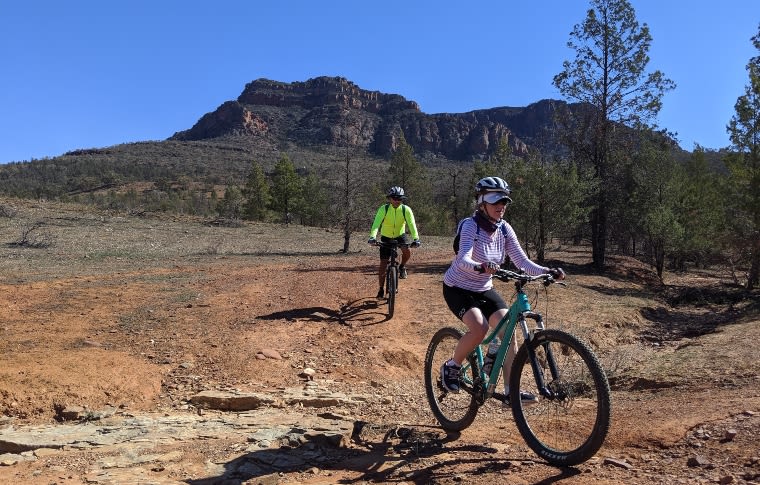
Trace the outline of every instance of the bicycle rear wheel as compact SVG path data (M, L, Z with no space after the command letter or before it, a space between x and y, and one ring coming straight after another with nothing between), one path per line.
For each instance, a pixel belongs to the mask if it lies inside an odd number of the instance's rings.
M459 393L453 393L444 389L440 380L440 374L441 366L452 357L455 348L463 333L457 328L447 327L439 330L432 338L426 353L424 366L426 395L433 414L444 429L448 431L460 431L471 425L477 414L479 406L476 400L474 385L474 375L478 375L477 364L473 354L462 367L461 389Z
M514 419L523 438L533 451L553 465L566 466L576 465L589 459L601 448L609 429L611 414L611 398L608 380L597 358L587 345L571 334L560 330L550 329L537 332L532 340L521 346L514 361L510 378L510 398ZM547 397L539 393L530 358L534 353L537 369L553 396ZM523 406L519 397L520 390L530 391L540 398L538 404ZM550 357L555 361L558 375L553 376L549 368Z
M386 284L388 296L388 316L389 318L393 317L395 308L395 302L398 285L398 269L396 266L392 266L388 269L387 280L387 284Z

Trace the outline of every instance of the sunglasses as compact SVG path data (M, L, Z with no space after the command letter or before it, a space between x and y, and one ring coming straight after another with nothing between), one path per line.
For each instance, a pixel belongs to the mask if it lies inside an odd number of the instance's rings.
M390 199L393 200L400 201L403 199L400 197L391 196Z
M509 199L505 198L499 200L494 203L490 203L488 204L495 205L509 205L510 202Z

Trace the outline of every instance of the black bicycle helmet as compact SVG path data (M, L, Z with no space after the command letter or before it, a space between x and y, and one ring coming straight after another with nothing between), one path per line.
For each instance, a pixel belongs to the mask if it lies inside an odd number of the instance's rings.
M506 181L505 181L499 177L486 177L478 181L475 187L477 195L481 195L487 192L502 192L509 196L511 192L511 189Z
M393 186L388 190L387 195L388 197L403 198L405 197L405 193L403 188L399 186Z

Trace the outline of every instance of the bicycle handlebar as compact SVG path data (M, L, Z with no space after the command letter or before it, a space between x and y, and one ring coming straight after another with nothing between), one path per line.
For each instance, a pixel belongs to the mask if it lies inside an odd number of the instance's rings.
M407 248L411 247L411 243L400 243L395 241L391 242L387 242L381 241L376 240L374 243L375 246L382 247L392 248L394 247Z
M538 275L530 275L523 273L519 273L508 270L501 269L492 275L496 278L502 281L515 281L521 285L521 286L527 283L541 280L546 287L554 283L558 283L564 286L564 283L559 282L552 274L546 273Z

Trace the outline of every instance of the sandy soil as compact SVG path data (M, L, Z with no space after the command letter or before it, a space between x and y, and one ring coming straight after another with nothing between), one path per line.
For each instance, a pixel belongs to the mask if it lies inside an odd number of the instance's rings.
M646 267L630 259L611 257L616 270L603 277L588 271L589 253L584 248L558 247L548 256L569 271L568 288L553 288L534 305L548 316L549 326L569 329L585 338L600 356L613 386L613 427L599 456L576 468L558 469L541 462L523 443L508 413L488 403L473 425L454 440L444 440L425 400L421 369L427 343L438 327L457 324L440 295L441 276L452 255L448 238L424 238L399 295L395 317L388 321L383 304L376 299L375 253L358 234L349 254L341 254L341 233L303 227L250 224L237 228L211 226L190 218L134 217L53 204L0 201L19 210L0 223L0 426L51 423L66 405L96 410L108 406L134 411L190 412L186 398L203 389L254 391L302 385L301 369L314 367L316 379L338 390L369 393L377 397L364 408L350 410L355 418L372 424L381 443L383 430L411 429L427 439L397 440L394 448L355 443L332 468L280 472L273 483L564 483L760 483L760 368L754 343L760 340L757 295L738 300L726 274L714 270L667 276L666 287L659 286ZM83 483L91 455L73 450L54 457L0 467L1 483ZM179 483L199 483L198 466L211 456L224 456L235 444L212 439L194 445L171 475ZM19 233L37 221L51 244L38 248L18 246ZM284 359L258 359L255 354L265 348L277 350ZM170 477L169 471L156 470L156 480ZM686 296L684 304L671 305L675 296Z

